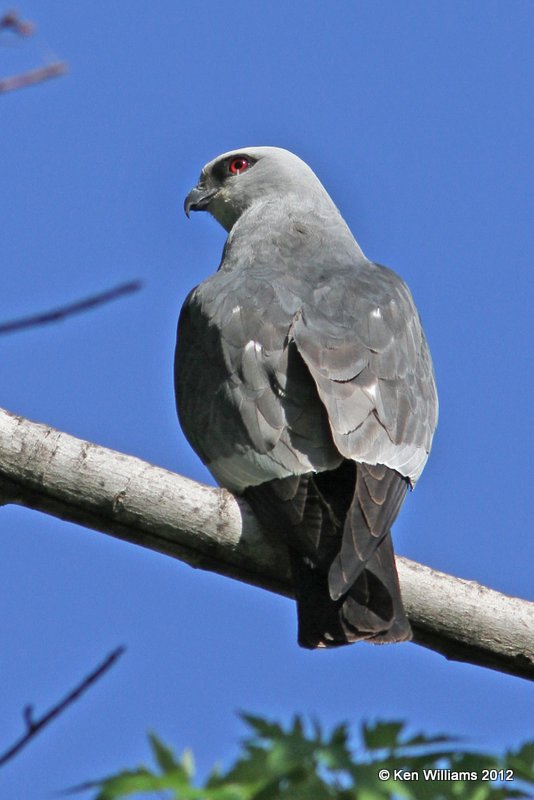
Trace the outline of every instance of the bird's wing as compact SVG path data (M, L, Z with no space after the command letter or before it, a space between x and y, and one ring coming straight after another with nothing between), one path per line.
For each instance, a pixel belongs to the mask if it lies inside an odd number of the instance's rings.
M326 409L335 445L342 456L358 464L353 498L344 522L341 547L329 570L328 582L331 599L342 597L374 555L400 510L409 481L414 484L426 461L437 417L437 402L432 365L419 317L408 289L396 275L385 268L369 263L357 271L344 274L337 283L319 289L325 296L303 305L293 323L291 335L316 384L319 396Z
M391 270L369 262L358 269L344 273L339 280L319 289L325 296L313 298L313 303L304 303L292 326L293 339L316 384L318 393L326 409L334 441L341 455L358 462L385 465L415 483L426 462L437 418L437 399L431 360L419 317L408 288Z
M342 459L334 446L325 408L318 398L316 386L294 343L289 341L288 334L296 309L285 306L272 282L249 275L231 276L217 273L190 293L180 314L175 367L175 382L178 411L182 427L191 444L221 484L235 491L273 479L337 466Z

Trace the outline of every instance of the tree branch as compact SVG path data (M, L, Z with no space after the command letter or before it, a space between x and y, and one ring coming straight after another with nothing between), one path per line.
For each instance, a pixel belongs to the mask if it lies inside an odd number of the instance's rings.
M0 94L34 85L48 79L62 75L68 71L68 67L66 62L56 60L50 64L15 75L0 79ZM21 19L15 10L10 10L3 15L0 19L0 32L9 31L18 36L23 37L27 37L32 36L35 30L35 25L30 21Z
M121 284L111 289L56 308L52 310L0 323L0 335L16 332L30 328L60 321L71 315L78 314L117 299L125 295L138 291L142 288L142 282L137 280Z
M291 597L292 588L285 548L262 531L246 503L224 490L207 487L133 457L104 448L0 410L0 492L4 501L33 508L182 560L192 566L216 572ZM501 594L475 583L450 576L403 558L398 558L397 562L405 606L413 628L415 642L441 653L448 658L487 667L534 681L534 603Z
M41 730L55 718L61 714L110 669L124 652L125 648L121 646L110 653L107 658L66 696L41 717L34 719L32 706L26 706L23 711L23 715L26 727L26 732L0 756L0 768L22 750L37 734Z
M15 75L10 76L0 79L0 94L1 94L35 85L49 79L60 76L66 73L68 69L66 62L58 61L54 61L53 63Z
M33 35L35 28L33 22L26 20L22 20L19 16L17 10L11 9L5 13L0 19L0 31L10 31L15 34L22 37L27 37Z

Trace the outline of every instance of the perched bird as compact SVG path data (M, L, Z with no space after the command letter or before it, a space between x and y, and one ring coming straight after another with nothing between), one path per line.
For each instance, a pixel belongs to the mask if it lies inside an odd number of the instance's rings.
M207 210L229 232L218 271L190 292L180 313L175 364L175 388L179 419L187 439L220 484L248 501L263 526L277 535L288 547L297 603L299 644L305 648L331 647L361 640L393 642L409 639L412 633L401 600L390 531L409 487L413 487L427 460L437 419L437 398L430 355L415 304L407 287L393 271L367 260L322 184L308 166L294 154L276 147L252 147L228 152L207 163L185 201L185 212Z

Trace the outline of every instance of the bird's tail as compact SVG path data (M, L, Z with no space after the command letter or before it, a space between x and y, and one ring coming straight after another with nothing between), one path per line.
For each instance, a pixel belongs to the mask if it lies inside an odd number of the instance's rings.
M298 610L299 644L305 648L332 647L363 640L379 643L404 641L411 638L411 630L402 603L390 531L405 496L409 484L400 474L382 465L368 465L345 461L335 470L274 480L246 490L245 495L259 519L270 530L284 536L288 545Z
M309 649L334 647L363 640L379 643L390 643L403 641L411 639L411 630L402 603L391 538L389 532L382 540L360 574L345 594L335 600L331 597L327 576L305 557L294 550L290 550L291 567L294 580L298 619L298 641L301 646Z

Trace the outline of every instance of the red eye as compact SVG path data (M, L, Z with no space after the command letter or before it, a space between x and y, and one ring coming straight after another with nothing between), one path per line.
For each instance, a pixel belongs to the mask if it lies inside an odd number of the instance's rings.
M236 157L230 162L229 167L230 172L234 174L238 174L242 172L247 169L250 165L249 160L243 157Z

